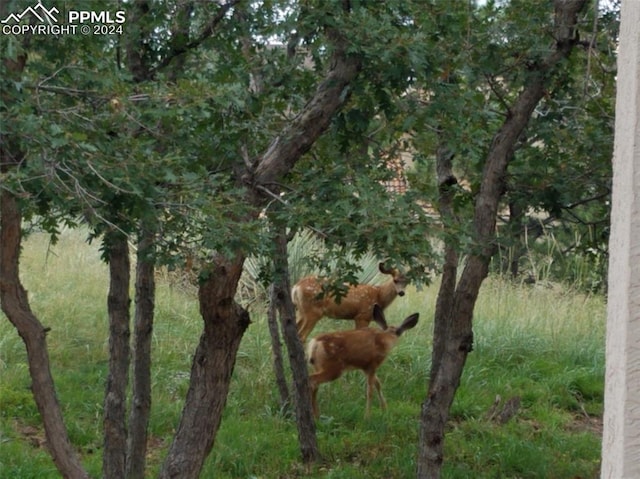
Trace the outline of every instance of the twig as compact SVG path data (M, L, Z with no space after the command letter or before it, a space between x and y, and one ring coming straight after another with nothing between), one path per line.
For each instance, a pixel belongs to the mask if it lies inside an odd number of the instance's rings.
M109 187L121 193L128 194L135 194L131 191L128 191L116 185L105 178L94 168L90 161L87 161L86 163L90 170L102 181Z
M498 89L493 79L490 75L486 74L485 73L485 77L491 90L497 97L499 101L506 109L507 115L511 115L511 108L504 97L504 95Z
M157 65L149 71L149 77L152 78L157 72L171 63L172 60L178 56L188 51L197 47L208 38L212 36L218 24L222 21L229 10L241 1L239 0L230 0L221 6L217 13L205 27L197 38L183 46L174 49Z
M588 91L587 93L590 76L592 52L595 45L597 33L598 24L598 20L599 0L596 0L594 4L594 19L593 24L592 35L591 39L588 44L587 49L587 61L585 77L584 81L583 100L587 97Z

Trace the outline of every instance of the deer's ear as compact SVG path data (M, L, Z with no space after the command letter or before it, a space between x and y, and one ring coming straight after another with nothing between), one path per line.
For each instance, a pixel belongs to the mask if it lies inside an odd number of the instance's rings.
M401 325L397 328L396 332L397 336L400 336L403 332L416 326L419 318L419 313L415 313L405 319Z
M392 268L387 267L386 262L380 262L378 266L379 266L379 271L384 274L391 274L393 270Z
M373 310L373 320L385 331L388 327L382 308L377 304L375 304Z

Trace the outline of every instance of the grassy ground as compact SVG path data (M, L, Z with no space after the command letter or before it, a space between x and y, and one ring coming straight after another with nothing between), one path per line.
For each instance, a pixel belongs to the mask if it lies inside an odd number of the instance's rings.
M565 291L556 286L518 286L493 279L484 284L475 316L475 349L469 358L453 408L446 441L444 478L598 478L599 466L604 361L604 298ZM405 478L414 477L419 412L425 395L430 356L431 331L436 289L435 285L397 300L386 312L389 323L396 323L415 310L422 314L418 327L408 332L379 372L390 409L382 412L375 401L370 419L363 419L365 385L362 374L353 372L319 390L321 418L318 424L318 440L325 461L307 471L300 463L294 422L279 410L271 366L270 346L264 316L257 311L240 348L224 420L201 477L232 478ZM51 250L43 237L33 236L24 249L23 274L35 313L50 330L48 339L54 377L70 434L92 476L101 476L101 413L107 362L106 270L95 247L87 247L77 233L65 234L60 244ZM153 406L150 428L150 477L154 477L177 423L188 384L191 357L201 329L195 298L180 287L161 280L154 337ZM44 448L44 436L30 390L23 343L5 318L0 323L0 478L59 478ZM489 418L492 407L499 398L500 409L511 398L518 398L521 406L505 425ZM350 325L324 320L318 328L324 330Z

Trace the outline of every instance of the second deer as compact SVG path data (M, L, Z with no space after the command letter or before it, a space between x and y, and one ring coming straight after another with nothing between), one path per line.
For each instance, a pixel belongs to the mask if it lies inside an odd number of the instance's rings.
M406 276L399 269L386 267L384 263L379 263L379 272L392 276L387 282L381 285L358 284L350 286L345 295L338 300L330 294L323 294L325 284L322 279L312 276L305 277L296 283L292 289L292 300L296 308L296 320L299 338L304 342L319 320L324 316L336 319L343 319L354 320L356 328L363 328L369 325L372 318L373 307L376 303L384 310L398 296L403 296L408 283Z
M381 307L376 304L373 310L373 319L381 326L382 330L375 328L366 328L322 334L312 339L308 346L308 354L309 360L315 372L309 377L313 412L315 417L320 417L317 402L317 392L320 384L332 381L340 377L344 371L352 369L361 369L367 377L367 385L365 417L369 415L371 399L374 387L376 389L382 408L386 408L386 404L376 372L398 340L403 332L414 327L418 323L419 314L415 313L405 319L399 327L388 326Z

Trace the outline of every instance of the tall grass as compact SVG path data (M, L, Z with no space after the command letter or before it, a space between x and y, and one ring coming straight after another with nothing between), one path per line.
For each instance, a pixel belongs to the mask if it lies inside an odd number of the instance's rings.
M604 301L601 296L583 294L557 287L518 286L492 278L483 286L475 313L475 348L469 357L452 411L445 446L444 478L598 478L604 366ZM370 419L364 419L365 383L362 373L351 373L319 389L321 417L318 423L318 439L324 461L307 469L300 464L295 425L291 417L280 411L272 370L269 338L265 319L257 308L240 347L223 422L201 477L232 478L399 478L414 477L420 408L425 397L430 360L432 321L437 288L437 284L419 291L413 288L389 307L386 314L391 324L418 310L422 316L417 327L406 333L379 372L389 407L385 412L374 402ZM92 477L100 477L102 405L107 363L106 271L95 246L87 246L79 232L65 232L56 248L50 248L45 237L34 235L24 248L22 271L35 314L51 329L48 339L53 371L70 435ZM153 396L148 477L154 477L177 424L188 385L191 358L202 328L195 296L160 278L153 343ZM44 448L42 427L29 390L29 378L24 347L13 327L4 318L0 323L0 477L25 478L59 478ZM520 398L520 408L509 422L502 425L486 417L499 395L501 404L514 397ZM352 327L350 322L322 320L317 331Z
M605 245L598 246L594 242L594 238L588 238L577 232L568 240L565 235L564 240L559 240L551 230L545 229L543 225L543 234L538 237L531 238L525 233L523 240L523 244L513 248L500 249L494 260L494 268L498 271L506 271L504 266L512 264L516 250L519 255L519 273L521 277L538 282L547 282L560 281L580 291L593 292L601 292L606 291L606 275L608 264L607 257L604 251Z

